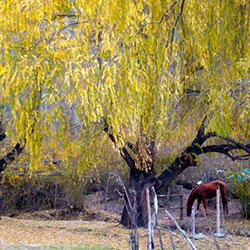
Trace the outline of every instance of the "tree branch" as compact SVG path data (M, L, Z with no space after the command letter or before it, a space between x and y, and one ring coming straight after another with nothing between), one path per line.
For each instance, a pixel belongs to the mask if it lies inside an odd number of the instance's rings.
M248 153L250 146L248 145L244 146L246 145L237 146L239 145L233 144L222 144L220 145L212 145L204 147L201 148L201 152L204 153L216 152L219 153L223 154L229 157L233 160L245 160L248 158L250 158L250 153ZM233 150L242 150L246 151L248 154L234 156L234 155L229 152ZM243 150L242 146L245 148Z
M161 17L162 18L158 21L153 21L146 23L142 24L139 29L138 34L141 32L144 27L150 24L162 24L160 23L164 20L163 19L169 11L170 10L177 4L177 1L175 1L170 7L169 9L166 9Z
M6 137L5 131L2 125L2 119L0 119L0 141L3 141Z
M169 9L165 10L159 22L159 25L161 23L163 19L169 11L170 10L177 4L177 1L175 1L170 7Z
M14 47L16 48L25 50L30 49L35 49L38 45L44 41L46 41L47 44L50 44L53 40L55 37L56 36L58 35L63 31L72 26L78 25L78 24L82 23L86 23L89 21L77 21L72 23L71 23L63 27L57 31L52 34L49 40L47 40L44 38L39 39L39 40L32 45L28 47L18 46L20 47Z
M135 164L135 161L128 152L126 148L124 147L123 147L120 149L120 153L124 160L126 161L130 168L134 168Z
M72 14L63 14L57 13L59 14L52 14L52 18L57 19L55 18L69 17L69 18L74 17L78 17L78 15Z
M58 35L63 31L70 27L70 26L74 26L79 24L82 23L86 23L89 21L81 21L83 22L78 21L76 22L74 22L67 25L57 31L58 32L53 33L51 37L48 41L48 43L52 43L51 42L54 38L54 37Z
M168 40L166 47L168 47L170 43L170 45L172 48L172 45L174 38L176 27L181 16L183 12L185 1L186 0L182 0L181 7L178 15L175 22L174 26L172 30L172 33L170 35L170 42Z
M245 151L250 154L250 144L246 145L244 145L227 136L227 137L221 139L223 139L236 145L240 148L238 149L241 149Z
M106 132L111 140L115 146L120 152L120 154L122 157L126 162L129 166L130 168L134 168L135 164L135 161L131 156L125 147L118 148L116 139L108 125L108 124L105 118L102 118L101 123L103 124L103 128L104 132Z
M129 142L126 143L127 146L129 146L127 147L131 149L133 153L136 153L136 150L135 145Z
M101 122L102 124L103 122L103 128L104 132L106 132L111 140L114 144L116 148L118 148L117 145L116 139L115 138L107 123L106 119L103 118Z
M229 152L234 149L236 149L238 148L234 145L225 145L221 144L223 145L212 145L204 147L201 148L201 154L204 153L204 154L207 153L215 152L218 153L223 154L229 157L233 160L237 159L232 155Z
M223 154L227 156L233 160L246 160L250 158L250 144L244 145L229 137L222 138L215 133L217 132L209 132L205 134L205 130L207 123L207 116L203 120L195 138L191 144L178 156L176 158L172 164L157 177L158 182L155 186L156 189L158 189L164 184L168 185L174 179L187 168L196 165L196 160L199 155L213 152ZM205 141L212 137L216 137L224 140L231 144L226 144L202 146ZM232 153L233 150L240 150L245 152L248 154L244 154L235 156Z
M0 173L5 170L6 167L11 163L20 155L24 148L26 143L24 141L24 143L21 147L21 143L19 141L15 146L6 156L1 159L0 160Z

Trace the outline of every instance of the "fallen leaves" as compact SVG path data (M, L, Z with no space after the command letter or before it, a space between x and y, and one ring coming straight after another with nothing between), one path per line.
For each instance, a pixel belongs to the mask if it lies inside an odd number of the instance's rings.
M0 224L0 247L13 246L19 247L22 246L45 246L62 247L79 246L86 243L113 247L116 249L128 249L129 234L130 230L126 229L115 222L91 221L74 220L68 221L28 220L5 217L2 217ZM235 249L247 250L249 238L247 237L239 236L227 233L225 238L217 239L220 248L224 250ZM215 243L210 239L195 240L195 244L198 249L215 249ZM189 247L181 235L174 231L173 236L176 248L181 249L187 249ZM147 230L142 228L139 229L140 241L140 249L147 249ZM161 231L163 242L165 249L172 249L168 233L165 231ZM244 228L249 228L249 223L242 220L238 219L238 225L244 225ZM235 227L235 223L232 223L232 219L231 220L226 221L226 228ZM155 243L156 249L159 249L159 240L155 231Z

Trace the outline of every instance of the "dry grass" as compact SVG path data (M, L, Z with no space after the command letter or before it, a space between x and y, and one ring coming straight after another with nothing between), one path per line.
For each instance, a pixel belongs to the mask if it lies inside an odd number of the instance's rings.
M96 200L96 196L91 195L88 208L82 213L73 214L66 210L53 210L20 214L16 218L3 217L0 221L0 249L12 250L21 249L63 249L100 250L129 249L129 235L130 231L119 225L118 223L123 206L113 201L108 205L108 211L103 211L103 204ZM239 203L231 199L229 203L230 213L225 218L225 223L226 237L217 240L221 250L250 250L249 235L250 237L250 220L246 220L240 216ZM195 241L196 249L213 250L216 248L213 236L215 225L215 210L213 206L210 206L207 221L205 220L201 208L196 217L196 232L204 234L210 238ZM177 249L191 249L180 233L176 231L175 227L172 227L174 242ZM139 228L140 242L140 250L147 250L147 230ZM164 245L164 249L172 249L168 233L167 231L161 231ZM184 217L184 221L179 221L180 226L186 231L190 231L190 218ZM164 226L164 205L160 210L159 218L161 226ZM170 212L175 218L179 218L179 210L171 210ZM160 249L157 233L155 239L156 249ZM177 206L179 201L173 201L173 206ZM210 232L208 227L213 228Z
M0 224L0 249L49 249L53 248L61 249L94 249L93 245L106 246L106 248L95 248L98 249L128 249L129 234L130 230L128 230L119 225L115 222L91 221L74 220L69 221L47 220L41 220L19 219L6 217L2 217ZM221 249L238 249L245 250L250 249L249 242L249 237L238 236L231 234L227 234L226 238L222 239L217 239ZM204 239L195 242L198 249L216 249L216 248L211 236L210 239ZM190 249L190 248L178 232L174 230L173 235L177 249ZM140 249L147 249L147 229L139 229L140 239ZM235 222L239 225L244 223L244 228L249 229L249 223L238 219L233 222L231 219L225 222L227 228L233 227ZM167 231L162 231L162 235L165 249L172 249ZM157 235L155 235L156 249L160 249ZM94 244L86 248L86 244Z

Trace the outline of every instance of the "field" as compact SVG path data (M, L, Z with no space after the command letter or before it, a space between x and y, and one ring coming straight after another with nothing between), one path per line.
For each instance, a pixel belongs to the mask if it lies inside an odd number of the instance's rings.
M113 222L93 221L86 221L76 220L66 221L34 220L18 219L3 217L0 223L0 245L1 249L86 249L95 250L128 249L129 230L126 229ZM238 236L231 234L227 234L225 238L221 239L217 239L220 249L250 249L248 237ZM216 249L215 244L212 238L195 241L197 249ZM173 230L174 241L177 249L190 249L189 245L188 245L177 231ZM146 249L147 243L147 231L144 229L140 229L140 249ZM163 241L165 249L172 249L168 235L166 231L162 231ZM159 242L156 234L156 249L159 249ZM238 224L243 222L237 221Z
M8 250L23 249L79 249L100 250L129 249L129 236L130 230L126 229L119 224L119 215L114 212L108 212L101 210L75 214L67 217L67 211L62 211L51 210L32 213L24 213L11 217L3 216L0 222L0 248ZM237 210L233 208L233 201L230 201L231 213L225 216L225 224L226 237L221 239L215 238L213 236L215 225L215 214L210 206L209 214L206 221L201 211L197 214L197 233L202 232L206 237L204 239L194 241L197 249L211 250L216 249L238 249L245 250L250 249L249 239L250 233L250 221L243 218L239 215ZM191 249L190 247L173 225L171 227L173 234L174 242L177 249ZM163 240L164 249L172 249L169 236L164 224L164 216L160 213L160 223L163 228L161 232ZM147 249L147 229L139 228L140 242L140 249ZM183 221L179 221L180 226L190 235L189 224L190 226L190 219L185 217ZM160 249L158 237L155 231L155 239L156 249ZM176 216L178 219L178 211L175 211ZM58 220L58 218L68 218L63 220Z

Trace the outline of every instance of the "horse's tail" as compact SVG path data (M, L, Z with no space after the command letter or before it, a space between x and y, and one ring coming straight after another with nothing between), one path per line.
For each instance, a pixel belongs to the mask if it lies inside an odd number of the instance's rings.
M220 186L220 190L224 192L226 191L226 184L223 182L219 180L216 180L215 183Z
M220 191L223 205L223 209L227 212L228 212L228 207L227 203L228 203L226 196L226 184L223 182L218 180L217 179L216 184L220 186Z

